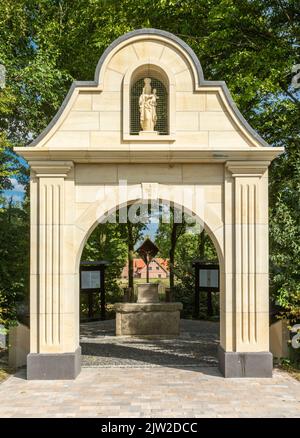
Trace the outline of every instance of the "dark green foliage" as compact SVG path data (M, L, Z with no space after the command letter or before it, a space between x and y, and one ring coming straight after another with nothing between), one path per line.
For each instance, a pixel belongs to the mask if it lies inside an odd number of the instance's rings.
M183 308L182 317L192 317L194 312L195 282L195 272L193 266L193 262L200 258L206 261L210 261L217 262L217 255L213 244L205 231L198 235L198 228L192 229L188 229L186 224L180 224L180 228L178 231L175 249L174 266L174 273L175 279L173 289L173 299L183 303ZM160 256L169 259L169 253L171 241L172 228L172 224L160 223L156 238L156 243L160 249ZM207 311L206 294L202 293L200 296L200 318L207 318ZM213 300L215 316L219 314L219 298L217 294ZM204 247L202 251L201 247L201 239L205 236Z
M0 274L0 324L4 324L7 327L16 322L17 316L17 302L28 301L29 283L29 232L28 209L27 203L23 207L10 203L4 204L4 208L0 208Z
M110 263L106 268L105 283L107 302L113 303L121 300L121 289L118 283L123 268L126 263L127 257L127 245L121 234L120 225L118 224L104 223L106 224L100 224L93 232L89 238L83 251L81 261L91 261L104 260Z
M102 223L98 225L89 238L83 251L81 261L87 261L106 260L109 264L106 268L105 281L106 297L106 301L109 305L123 300L123 290L120 283L121 272L127 261L131 260L134 255L133 247L141 236L142 231L145 227L144 223L130 224L121 224L117 222L115 223ZM81 307L85 314L87 308L86 299L82 298L83 303ZM95 310L99 309L99 297L95 297ZM111 309L111 306L106 306L108 311Z

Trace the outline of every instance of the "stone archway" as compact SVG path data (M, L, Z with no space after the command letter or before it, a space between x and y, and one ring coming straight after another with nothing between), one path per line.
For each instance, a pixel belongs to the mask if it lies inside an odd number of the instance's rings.
M179 195L179 190L168 192L172 196L167 196L166 188L160 190L158 184L153 184L147 183L147 190L143 189L143 185L133 187L128 189L128 201L118 205L118 196L114 196L111 192L105 196L105 199L101 198L90 205L88 214L89 220L86 216L79 219L77 225L80 230L78 237L78 251L75 263L75 271L79 273L79 268L82 257L82 253L86 244L94 230L104 222L102 221L109 218L114 221L113 213L119 213L123 207L129 208L134 206L138 209L143 207L149 208L154 201L154 214L157 214L157 206L168 208L168 206L174 207L177 211L178 217L182 211L189 218L194 217L198 227L194 232L200 232L204 229L210 239L215 250L220 269L220 291L218 303L222 299L224 291L224 260L221 246L218 240L220 236L216 232L216 236L208 225L199 215L195 213L196 208L192 207L191 202L186 202L178 203ZM197 321L203 324L197 336L194 336L190 339L190 330L186 339L187 327L190 327L192 332L195 332L195 327L187 323L196 321L181 320L182 325L180 335L172 340L172 345L171 349L167 354L172 356L171 351L173 347L178 350L179 355L184 357L181 362L177 357L169 360L178 366L183 364L187 359L186 354L189 350L189 354L196 352L199 354L199 345L206 344L205 350L202 346L202 357L208 355L209 360L200 358L202 364L212 363L216 365L216 355L219 345L225 345L226 339L220 331L220 326L224 325L223 320L224 315L218 310L220 320L215 324L212 322L205 326L205 321ZM117 352L113 347L117 349L120 343L126 348L133 344L135 336L129 340L121 338L121 340L112 336L112 325L108 324L103 325L103 321L91 323L85 323L81 320L80 325L80 341L83 366L87 366L88 363L92 363L97 366L101 366L102 355L107 355L107 342L111 349L108 355L114 357ZM147 363L157 363L158 358L155 349L163 348L166 353L168 349L164 347L167 334L162 337L163 341L159 340L161 336L157 337L157 331L152 333L150 345L149 340L143 345L143 336L138 341L136 345L142 351L144 347L148 353L144 358ZM208 208L206 215L206 221L209 221L209 225L216 229L218 220L216 214ZM201 338L201 332L206 333L207 330L212 330L210 325L215 326L212 336L207 345L203 338ZM92 345L88 343L88 337L84 337L91 329L95 334ZM168 330L171 326L168 314L164 312L164 321L168 320ZM168 312L174 309L172 305L177 307L179 303L168 303L169 308ZM128 356L128 360L132 360L132 351L129 347ZM80 291L78 286L76 300L79 304ZM115 330L118 333L117 317L114 321ZM95 355L91 361L86 355ZM121 353L119 361L121 366L123 356ZM175 192L177 201L173 201ZM115 186L112 190L116 193L117 190ZM79 225L82 219L85 224ZM139 192L142 197L136 197ZM119 303L118 310L123 304ZM128 313L128 307L124 313ZM219 336L216 340L216 332ZM166 308L160 310L165 312ZM158 319L154 317L157 324ZM194 294L194 287L191 292ZM104 330L106 334L103 338ZM100 350L104 346L103 352ZM164 198L159 197L163 194ZM79 278L77 283L79 287ZM140 318L145 320L144 316ZM142 328L145 329L145 323ZM189 368L192 362L189 362ZM120 217L116 214L117 219ZM187 339L194 340L191 342ZM110 206L109 210L105 211Z
M30 300L31 332L31 351L28 357L27 370L29 379L50 379L75 378L80 371L78 296L78 255L89 232L101 215L118 205L138 199L169 199L182 205L181 192L186 189L189 194L188 208L201 218L209 230L223 260L222 277L220 369L226 377L255 376L272 376L272 356L269 352L268 271L268 165L283 149L269 147L246 122L233 103L225 83L205 81L200 64L195 54L183 41L171 34L153 29L141 29L120 37L105 51L97 66L94 81L74 83L60 110L48 127L30 146L15 150L29 162L31 169L31 292ZM168 132L165 136L150 132L134 136L130 131L130 86L133 75L142 75L150 70L152 77L167 78L165 83L168 88ZM120 198L119 187L126 180L128 191L124 199Z

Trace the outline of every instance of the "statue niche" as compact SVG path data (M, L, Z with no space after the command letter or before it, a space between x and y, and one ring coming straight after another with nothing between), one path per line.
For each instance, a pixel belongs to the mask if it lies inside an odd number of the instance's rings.
M144 85L142 93L139 98L140 123L142 130L141 132L145 132L158 133L154 130L157 120L157 114L156 109L157 105L157 101L159 98L156 93L155 87L152 91L151 82L151 78L144 78Z

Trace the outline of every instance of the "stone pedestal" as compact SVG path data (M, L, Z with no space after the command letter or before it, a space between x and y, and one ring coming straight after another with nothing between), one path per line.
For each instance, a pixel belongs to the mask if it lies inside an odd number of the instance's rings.
M154 283L147 283L143 284L139 284L137 287L138 293L137 303L158 303L159 301L158 288L159 285Z
M140 130L139 135L143 137L143 136L146 137L153 136L154 138L158 136L158 131L141 131Z
M138 298L137 303L115 303L116 317L116 336L149 336L153 337L166 336L178 336L180 331L180 312L182 309L182 303L159 303L158 294L158 284L145 283L138 285Z
M75 379L81 370L81 347L78 347L75 352L69 353L41 353L43 354L31 353L27 355L27 380L68 380Z
M244 377L249 378L267 378L272 377L273 361L273 355L269 352L226 352L220 345L218 350L219 368L224 377L229 378L240 378Z
M180 310L182 310L182 303L155 303L151 304L127 303L115 303L116 317L116 336L122 336L126 335L133 336L178 336L180 331Z

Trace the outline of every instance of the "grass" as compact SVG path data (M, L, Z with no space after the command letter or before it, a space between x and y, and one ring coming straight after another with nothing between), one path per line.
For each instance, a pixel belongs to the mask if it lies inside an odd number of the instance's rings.
M279 365L279 368L287 372L294 378L299 381L300 381L300 370L299 368L295 368L293 365L284 362Z
M8 366L7 368L1 367L0 370L0 383L1 383L7 379L10 375L11 373L9 369L8 370Z
M1 383L9 377L14 371L11 367L8 366L7 359L7 350L5 349L1 349L0 347L0 383Z
M164 279L156 278L152 278L148 280L151 283L157 283L162 284L167 287L169 287L169 278ZM146 279L144 278L134 278L134 284L145 283L146 283ZM128 284L128 280L122 279L120 279L120 285L123 286L127 286Z

